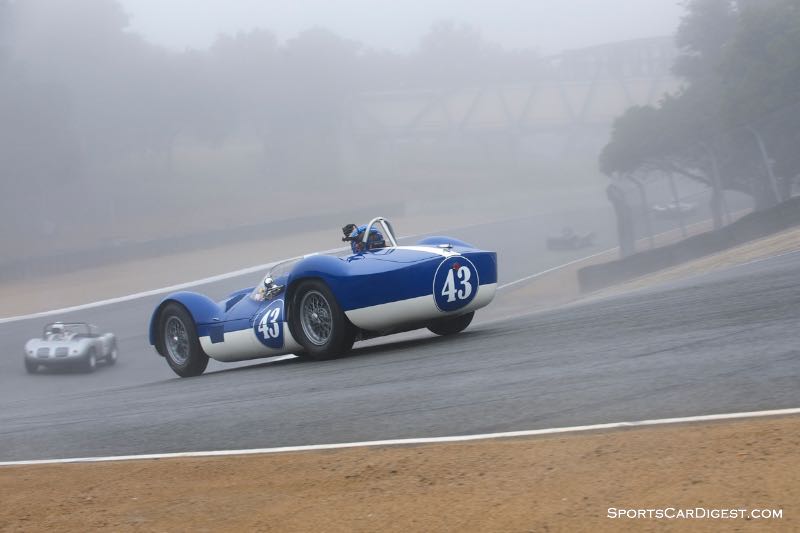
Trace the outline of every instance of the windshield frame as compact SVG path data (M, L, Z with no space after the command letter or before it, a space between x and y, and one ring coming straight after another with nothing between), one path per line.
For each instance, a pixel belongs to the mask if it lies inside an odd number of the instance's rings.
M96 331L96 327L90 324L83 322L52 322L54 323L49 323L44 326L42 338L45 339L50 335L60 335L66 337L70 337L76 335L93 335ZM62 332L57 333L51 329L55 326L62 326Z
M385 218L380 216L374 218L368 223L361 239L366 250L369 235L373 226L379 225L382 229L384 234L384 239L388 238L388 242L392 245L384 248L394 248L398 247L397 241L391 223Z

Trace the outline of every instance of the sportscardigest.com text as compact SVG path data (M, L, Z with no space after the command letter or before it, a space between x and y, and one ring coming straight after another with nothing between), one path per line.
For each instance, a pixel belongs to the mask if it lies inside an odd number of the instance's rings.
M608 508L607 518L614 519L665 519L670 520L693 519L721 519L732 520L741 519L750 520L783 519L783 509L712 508L697 507L689 508L663 507L665 508L641 508L637 509L625 508Z

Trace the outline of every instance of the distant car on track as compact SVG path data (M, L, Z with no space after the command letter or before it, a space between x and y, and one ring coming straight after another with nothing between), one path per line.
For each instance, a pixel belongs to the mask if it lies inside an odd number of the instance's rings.
M312 360L328 359L347 353L355 341L426 327L437 335L457 334L469 325L476 310L489 304L494 296L497 284L497 258L495 252L481 250L459 240L446 237L429 237L412 246L399 246L390 222L378 216L365 226L348 225L344 228L345 240L351 242L351 250L343 254L314 254L274 265L258 286L236 291L219 303L197 293L181 292L169 295L154 309L149 326L149 341L179 376L188 377L202 374L210 358L225 362L238 361L293 353Z
M593 246L596 235L592 232L581 234L576 233L570 228L565 228L560 235L547 238L546 244L548 249L554 251L561 251L576 250Z
M656 204L650 207L651 209L658 217L666 219L674 219L693 214L697 211L697 205L693 203L681 202L673 202L675 201L665 204Z
M118 356L116 337L113 333L100 334L96 326L81 322L56 322L45 325L42 337L31 339L25 344L25 353L24 357L25 367L28 373L34 373L41 367L69 367L78 368L86 372L93 372L100 361L108 365L112 365L116 363Z

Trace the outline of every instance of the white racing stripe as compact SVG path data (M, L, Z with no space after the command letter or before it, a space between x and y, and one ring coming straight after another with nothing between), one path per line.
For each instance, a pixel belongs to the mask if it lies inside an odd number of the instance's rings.
M315 445L254 449L187 452L100 457L94 457L0 462L0 467L9 466L42 465L53 464L110 462L155 459L231 456L313 451L352 448L462 442L484 440L594 431L612 429L727 420L793 415L800 414L800 408L718 414L673 418L610 423L591 425L496 433L458 436L402 439Z
M401 245L397 247L404 250L415 251L429 253L433 255L438 255L445 258L453 256L458 255L458 253L446 248L442 248L435 246L419 245L421 246L409 246Z

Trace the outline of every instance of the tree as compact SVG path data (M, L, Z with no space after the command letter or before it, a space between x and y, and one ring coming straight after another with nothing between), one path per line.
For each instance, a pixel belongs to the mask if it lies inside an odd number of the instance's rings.
M749 0L741 2L740 24L732 42L731 51L722 63L720 69L723 77L729 81L725 93L725 114L731 127L742 126L749 128L751 135L758 135L772 162L774 172L785 185L800 172L800 155L796 148L800 143L800 56L800 6L793 0Z
M716 70L725 56L736 31L738 20L735 0L691 0L686 4L687 14L683 17L675 38L676 45L681 53L673 66L674 73L694 84L716 79Z
M265 141L267 152L272 164L271 172L295 180L299 178L314 179L321 184L342 177L340 141L355 96L359 89L358 78L360 45L322 28L315 28L303 32L285 43L279 52L266 104L269 126Z
M800 9L793 0L691 0L676 39L681 52L673 70L687 81L687 85L675 95L665 97L657 108L632 108L615 122L611 140L601 154L600 167L606 174L661 171L680 174L713 186L717 197L722 188L742 191L754 196L758 209L771 206L786 196L789 180L800 172L800 159L795 148L800 140L800 55Z
M206 66L206 77L203 81L207 86L214 87L219 94L217 100L220 108L228 117L230 127L254 132L262 138L266 136L271 126L269 106L275 95L278 82L278 63L280 51L275 35L269 31L256 29L249 32L241 32L233 36L221 35L210 49Z

